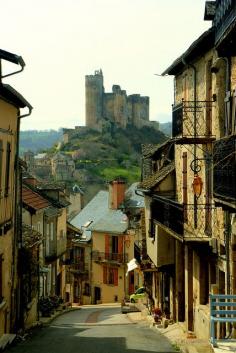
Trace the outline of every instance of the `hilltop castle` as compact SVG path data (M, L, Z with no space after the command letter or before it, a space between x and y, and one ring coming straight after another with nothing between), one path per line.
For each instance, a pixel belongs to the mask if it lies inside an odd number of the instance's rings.
M149 116L149 97L144 96L140 96L140 94L135 94L127 96L126 91L121 89L119 85L113 85L111 93L105 93L103 82L103 76L102 69L98 71L95 71L94 75L86 75L85 78L86 102L86 127L98 130L101 130L106 122L125 129L129 125L139 128L145 125L150 127Z

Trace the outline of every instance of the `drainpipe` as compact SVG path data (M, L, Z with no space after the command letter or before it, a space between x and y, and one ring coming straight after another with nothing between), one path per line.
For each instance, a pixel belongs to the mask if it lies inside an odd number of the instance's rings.
M183 56L182 59L182 63L186 66L188 66L192 68L193 70L193 78L194 90L193 94L194 108L194 117L193 115L194 121L194 139L196 139L197 135L197 82L196 78L197 76L197 72L196 67L192 64L186 62ZM197 227L197 197L198 196L194 195L194 224L195 230ZM196 156L197 152L197 147L195 143L194 145L194 153L193 151L194 159L194 175L196 172L197 164L197 160Z
M229 211L225 211L225 241L226 259L226 292L229 296L231 287L230 284L230 232L231 224L230 215Z
M230 90L230 62L228 57L218 57L213 64L212 69L211 71L216 74L217 73L219 69L217 63L221 60L223 60L224 61L226 65L225 72L225 96L227 96L227 94ZM224 134L226 134L228 133L227 128L228 128L226 120L224 118ZM226 113L225 116L226 118Z
M15 282L16 275L18 275L17 271L18 266L19 275L18 279L19 283L18 289L16 289L17 293L17 300L15 301L15 290L14 285L12 292L12 299L11 307L15 307L15 302L17 302L16 315L16 324L13 328L13 322L14 320L13 313L11 319L12 327L15 333L17 333L19 329L24 328L24 314L22 305L23 291L23 285L21 269L22 264L22 260L19 256L19 250L22 251L22 245L23 241L22 236L22 200L21 183L22 179L21 172L19 168L19 148L20 126L20 119L30 115L33 108L28 102L26 105L29 110L27 114L20 115L20 108L18 111L17 123L16 142L15 165L15 183L14 218L15 219L14 224L17 230L16 235L14 238L13 247L13 260L14 262L17 254L17 259L18 265L17 267L17 263L14 263L13 268L13 281Z

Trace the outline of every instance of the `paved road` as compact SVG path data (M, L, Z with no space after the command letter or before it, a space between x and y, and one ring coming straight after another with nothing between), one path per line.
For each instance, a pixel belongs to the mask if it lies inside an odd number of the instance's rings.
M166 338L159 334L155 328L150 328L146 322L142 321L135 321L125 314L121 314L120 307L89 306L84 307L80 310L73 311L63 315L54 320L49 326L38 330L30 339L15 346L6 351L10 353L92 353L146 353L157 352L163 353L176 352Z

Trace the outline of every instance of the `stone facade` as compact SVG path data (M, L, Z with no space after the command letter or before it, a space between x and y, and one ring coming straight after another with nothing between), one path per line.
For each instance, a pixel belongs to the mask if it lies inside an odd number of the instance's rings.
M95 71L94 75L86 75L85 79L86 99L86 126L93 129L102 130L103 125L109 122L114 125L125 129L128 125L132 125L140 129L144 125L149 125L149 97L144 96L140 96L140 94L127 95L126 91L121 89L120 85L113 85L111 93L105 93L103 82L103 74L101 70Z

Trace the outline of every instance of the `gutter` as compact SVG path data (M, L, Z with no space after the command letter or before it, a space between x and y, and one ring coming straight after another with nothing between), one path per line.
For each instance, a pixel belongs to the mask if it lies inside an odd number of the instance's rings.
M22 57L17 55L0 49L0 79L8 77L14 75L23 71L25 66L25 63ZM5 75L2 75L1 64L1 60L4 60L20 66L20 69L16 71L9 73Z

